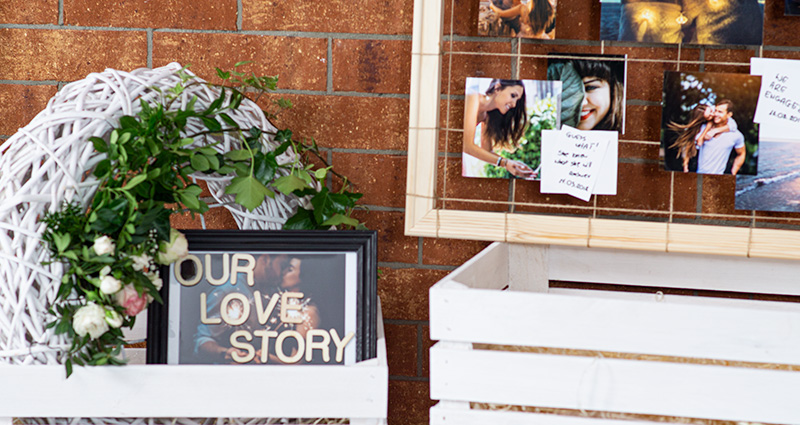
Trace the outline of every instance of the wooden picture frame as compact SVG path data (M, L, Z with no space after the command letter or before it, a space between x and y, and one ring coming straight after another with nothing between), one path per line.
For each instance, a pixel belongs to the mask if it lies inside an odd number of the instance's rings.
M186 230L190 253L187 257L161 269L163 304L154 303L149 307L147 362L159 364L290 364L349 365L376 357L377 323L377 233L373 231L282 231Z
M599 247L692 253L709 253L740 256L795 259L800 258L800 238L794 230L756 227L752 221L749 227L681 223L672 221L660 222L637 219L616 219L504 212L490 212L440 208L437 194L438 148L440 127L439 112L443 49L443 0L415 0L411 66L408 161L405 213L405 234L412 236Z

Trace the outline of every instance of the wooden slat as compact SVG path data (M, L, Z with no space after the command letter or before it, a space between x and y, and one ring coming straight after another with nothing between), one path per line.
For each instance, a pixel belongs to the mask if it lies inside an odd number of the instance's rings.
M582 246L588 246L589 224L588 219L583 218L552 216L539 216L527 214L508 214L508 242L514 242L548 244L556 244Z
M440 343L431 349L431 398L439 400L469 401L674 416L774 423L800 423L800 410L797 406L800 392L800 373L796 372L689 364L520 353L442 348Z
M505 214L498 214L488 215L485 213L455 210L438 210L439 222L437 236L447 238L455 238L462 237L466 234L473 240L479 240L500 241L504 240L506 231L505 220Z
M592 219L589 224L591 238L589 242L589 247L635 249L636 250L666 251L666 223L660 223L637 221L602 219Z
M752 229L752 239L750 252L750 256L757 257L778 258L795 260L800 259L800 234L796 231L789 231L774 229Z
M775 259L751 258L697 254L646 252L628 250L594 249L560 246L552 246L550 252L550 279L555 280L648 286L762 293L771 294L800 295L800 262Z
M435 340L580 349L588 350L766 363L800 364L800 310L751 308L714 305L713 298L703 305L659 302L655 300L628 300L535 293L506 292L474 289L464 290L443 288L437 284L430 291L431 316L431 338ZM754 301L749 306L760 304Z
M439 403L430 409L430 425L484 425L491 424L514 425L656 425L655 422L582 417L578 416L564 416L560 415L496 410L461 409L446 407Z
M473 288L496 289L503 289L509 280L509 250L507 244L493 243L447 276L444 281L455 281Z
M412 232L412 228L417 227L416 233L425 233L424 236L435 236L435 226L433 235L422 230L422 222L425 215L432 214L435 218L434 202L431 197L435 189L436 179L436 173L435 164L420 160L416 162L410 162L407 173L406 219L405 224L407 233ZM421 158L436 154L437 130L409 129L409 157Z
M378 418L386 416L388 375L384 366L347 367L327 366L235 366L157 365L77 368L68 380L62 366L30 366L0 365L0 417L353 417ZM347 383L347 391L342 391L342 383Z
M747 256L749 239L749 229L728 227L695 225L672 223L668 226L669 244L667 248L669 251L689 253L697 253L704 254L711 253L723 255Z

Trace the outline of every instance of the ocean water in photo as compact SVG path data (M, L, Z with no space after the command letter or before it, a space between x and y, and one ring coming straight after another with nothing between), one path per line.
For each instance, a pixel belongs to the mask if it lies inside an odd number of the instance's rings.
M613 2L603 1L601 4L601 16L600 39L603 40L617 40L619 36L619 24L621 9L622 5L618 2Z
M736 186L735 209L740 210L749 210L795 212L800 212L800 142L769 142L761 140L759 149L758 174L751 176L736 176Z

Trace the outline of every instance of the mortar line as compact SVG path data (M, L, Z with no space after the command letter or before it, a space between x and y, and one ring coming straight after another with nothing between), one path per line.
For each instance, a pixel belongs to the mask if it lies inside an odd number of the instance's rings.
M242 31L243 13L243 5L242 0L237 0L237 18L236 23L237 31Z
M148 27L147 32L147 67L151 69L153 68L153 29Z
M328 95L333 93L333 80L332 57L333 55L332 50L333 38L328 36L327 43L327 56L326 61L327 61L326 65L327 75L327 85L326 87Z

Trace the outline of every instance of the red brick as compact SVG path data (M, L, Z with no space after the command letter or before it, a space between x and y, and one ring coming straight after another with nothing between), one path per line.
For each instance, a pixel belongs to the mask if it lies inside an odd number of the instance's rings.
M367 228L378 231L378 261L386 262L417 263L418 253L418 239L415 237L408 237L404 235L404 214L401 212L385 211L367 211L356 211L352 216L365 223Z
M758 55L751 49L719 49L707 47L705 51L705 60L709 62L719 62L725 64L706 64L703 71L707 72L740 73L750 74L750 58ZM739 65L729 65L726 63L737 64Z
M447 275L447 271L438 270L406 268L402 269L381 268L378 280L378 294L381 299L382 312L385 319L415 320L428 320L429 309L428 300L428 292L430 287Z
M721 214L740 214L745 215L743 212L734 210L735 198L735 177L730 175L703 175L702 208L702 213Z
M586 202L572 196L563 194L551 194L541 193L540 188L540 182L519 181L515 186L515 212L529 212L551 214L569 214L575 216L591 216L592 210L587 207L593 207L593 200Z
M388 425L429 425L429 410L435 403L430 400L429 382L390 380L389 385L388 414Z
M40 111L44 109L49 99L57 92L57 86L35 86L13 85L2 84L0 87L0 116L4 117L0 125L0 134L9 135L16 133L18 129L28 124Z
M423 264L459 266L468 260L488 246L491 242L436 238L423 238Z
M461 158L452 158L439 158L438 174L436 194L448 198L454 198L459 200L446 201L444 208L451 209L464 209L476 211L508 211L508 204L502 202L507 202L509 197L509 189L510 179L490 178L478 178L462 177ZM469 202L473 200L478 202Z
M763 45L788 46L800 46L800 37L797 36L797 26L798 22L797 17L784 15L784 2L777 0L766 1L764 10L765 14Z
M147 46L146 33L142 31L49 30L25 29L0 29L0 43L3 47L0 51L0 79L19 80L48 80L69 81L81 79L91 72L99 72L107 68L130 70L146 66L147 60Z
M649 105L645 106L639 105L628 105L626 109L626 122L625 135L620 137L627 140L650 141L660 141L661 117L662 107L659 105Z
M215 68L232 69L234 64L241 61L252 61L253 63L240 67L241 72L254 72L258 75L278 75L278 89L325 90L327 83L327 68L325 62L327 55L327 43L325 39L291 37L228 34L178 33L164 33L158 32L154 35L153 60L154 66L161 66L171 62L178 62L184 65L191 64L190 70L199 76L213 82L219 82Z
M661 101L662 97L664 71L694 71L698 70L698 65L681 63L679 69L677 63L664 61L697 61L699 57L699 49L693 48L681 48L679 59L677 47L664 48L644 47L613 47L604 49L606 54L626 54L628 59L627 66L626 95L628 100L633 99L651 101Z
M796 60L800 60L800 51L778 51L768 50L763 51L763 56L768 58L791 59Z
M462 99L450 99L448 103L448 99L444 99L439 102L440 110L440 124L441 128L452 129L461 129L463 126L463 121L465 110L465 101Z
M336 96L292 95L276 95L269 98L283 97L292 101L294 105L292 109L282 112L275 122L277 127L292 129L296 137L315 138L321 147L334 148L406 150L408 141L408 99ZM268 99L261 102L263 108Z
M374 205L390 207L401 207L405 206L406 173L407 157L396 155L333 153L333 162L334 170L348 177L354 185L351 189L364 194L359 203L367 205Z
M573 0L568 2L563 0L558 2L556 14L556 39L563 39L595 40L599 39L600 23L600 2L592 0Z
M236 30L237 11L236 2L179 0L162 0L156 1L146 0L107 1L101 0L64 0L64 21L65 25L91 26L170 28Z
M600 55L600 46L563 45L553 44L526 44L521 45L520 53L523 55L540 56L542 57L533 57L523 56L520 60L520 78L524 79L543 80L547 79L548 54L568 54L572 53L593 54Z
M430 326L423 326L423 333L422 338L423 348L422 371L422 376L428 377L430 373L430 348L436 343L430 339Z
M511 42L506 42L484 42L480 43L474 42L445 42L443 48L448 54L444 55L442 61L442 93L454 95L465 95L466 77L495 78L511 78L511 63L512 59Z
M26 24L57 24L58 20L58 4L57 0L5 0L0 3L0 15L3 23Z
M384 324L384 328L386 337L387 352L393 354L388 358L389 374L396 376L417 376L417 325L404 325Z
M408 93L410 84L411 41L383 40L334 40L332 50L332 61L333 87L334 91L350 91L374 93Z
M211 209L203 215L205 220L207 229L239 229L231 214L225 207L218 207ZM173 214L170 219L171 227L178 229L202 229L202 224L200 219L200 215L196 214L193 219L190 213L185 213L181 214Z
M690 173L672 173L663 170L661 164L638 164L620 163L618 174L618 187L616 196L602 196L598 198L597 205L599 209L608 208L631 209L659 211L670 211L671 174L675 176L674 188L673 211L695 211L697 194L696 174ZM666 218L665 214L654 216ZM618 213L608 212L613 215Z
M479 1L473 0L445 0L443 11L443 35L448 36L451 34L465 36L478 36L477 28L479 4Z
M659 160L659 144L649 144L633 142L626 142L621 140L619 144L619 151L618 155L620 159L645 159L657 161Z
M293 31L392 34L411 34L413 17L413 2L400 0L387 0L383 1L361 0L297 1L273 0L243 0L243 19L242 26L244 30Z

